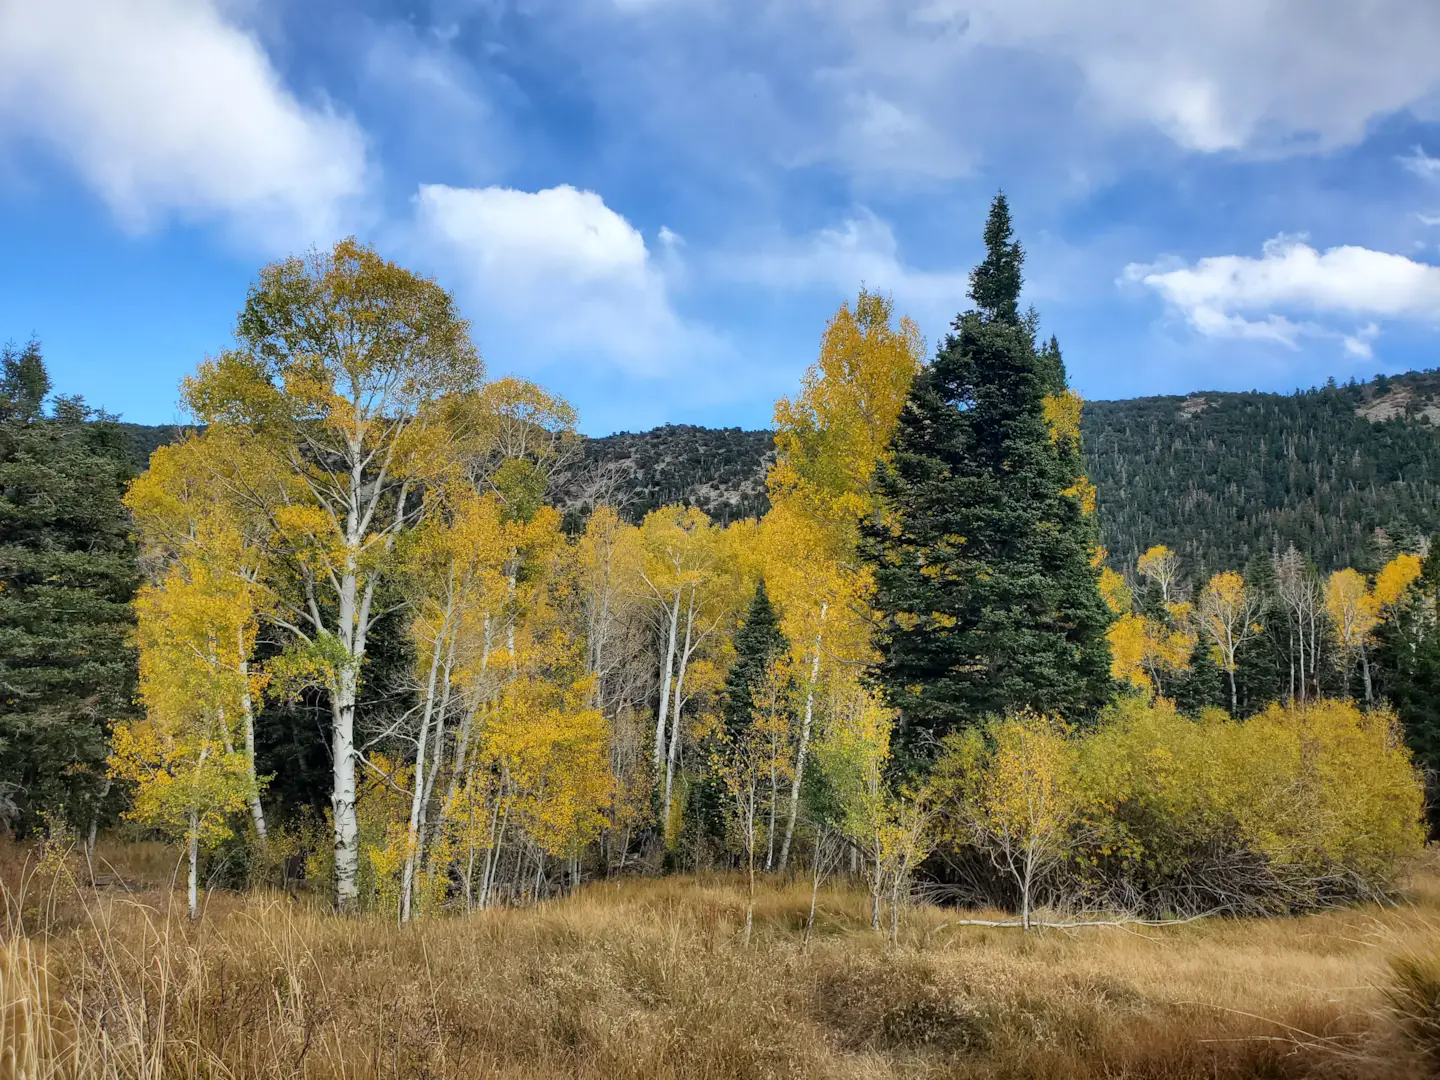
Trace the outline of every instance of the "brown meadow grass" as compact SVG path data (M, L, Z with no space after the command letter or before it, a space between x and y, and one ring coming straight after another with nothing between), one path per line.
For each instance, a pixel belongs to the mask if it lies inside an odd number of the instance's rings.
M925 906L905 910L897 947L869 929L868 896L846 885L822 890L814 940L802 944L809 883L773 882L758 896L755 940L743 948L744 890L739 880L708 878L627 879L593 884L571 897L529 908L429 920L404 928L379 918L337 919L312 900L210 893L202 920L190 923L168 879L173 853L158 848L112 849L112 886L100 888L26 870L17 849L0 850L9 913L0 954L0 1078L576 1077L581 1078L1033 1078L1037 1080L1352 1077L1362 1080L1440 1076L1440 871L1423 870L1399 905L1350 908L1292 920L1216 920L1169 927L1118 927L1032 932L953 925L954 912Z

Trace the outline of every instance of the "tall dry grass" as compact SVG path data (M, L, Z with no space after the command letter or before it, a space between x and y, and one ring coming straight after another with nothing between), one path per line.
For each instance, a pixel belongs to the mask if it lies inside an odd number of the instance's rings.
M868 896L843 887L821 893L815 938L807 950L800 941L810 896L806 883L770 885L758 898L755 940L743 948L744 886L723 878L600 882L561 902L398 927L386 919L339 920L302 900L211 893L203 919L190 923L165 880L165 861L150 851L151 877L123 868L112 876L132 887L91 890L81 879L59 898L54 883L6 871L8 916L0 962L0 1077L99 1077L422 1077L737 1078L741 1077L1174 1078L1420 1077L1435 1074L1440 1026L1440 877L1424 875L1404 905L1341 910L1292 921L1219 921L1169 927L1031 933L949 925L944 910L918 907L905 912L898 948L868 929Z

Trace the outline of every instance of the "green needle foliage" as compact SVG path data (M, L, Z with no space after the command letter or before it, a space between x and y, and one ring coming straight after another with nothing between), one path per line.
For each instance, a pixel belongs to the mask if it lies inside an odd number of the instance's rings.
M960 315L936 357L916 379L900 420L892 459L879 473L883 514L867 531L866 550L875 572L882 658L877 674L891 704L901 710L897 756L913 767L930 756L936 739L988 716L1025 708L1077 718L1090 714L1110 696L1109 653L1104 636L1110 617L1098 591L1098 572L1092 561L1096 535L1080 471L1078 430L1060 430L1047 423L1046 401L1064 393L1064 369L1057 344L1036 350L1034 313L1019 311L1023 252L1014 239L1004 195L995 198L985 229L986 257L970 277L974 308Z
M63 813L76 823L88 822L103 792L109 722L131 710L135 681L131 607L139 574L126 515L120 500L132 472L126 444L107 415L88 408L80 398L59 397L48 405L50 384L37 341L20 350L8 346L0 355L0 785L1 807L23 833L44 813Z

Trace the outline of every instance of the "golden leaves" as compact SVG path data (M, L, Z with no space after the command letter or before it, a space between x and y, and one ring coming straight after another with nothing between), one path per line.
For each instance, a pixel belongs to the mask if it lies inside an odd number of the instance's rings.
M1401 603L1411 586L1420 576L1422 569L1422 560L1414 554L1399 554L1381 569L1376 576L1373 594L1375 602L1381 609L1393 608Z
M1062 494L1068 497L1076 499L1080 505L1082 513L1088 516L1095 513L1098 501L1098 489L1090 482L1086 476L1080 475L1073 485L1062 490Z
M1066 390L1061 393L1046 395L1043 401L1043 413L1052 446L1062 443L1078 444L1081 433L1081 420L1083 408L1083 400L1080 395L1070 390Z
M1131 610L1133 599L1130 589L1123 576L1111 568L1102 566L1099 581L1101 595L1112 612L1118 615L1127 613Z
M774 410L777 459L768 480L773 502L797 497L818 517L845 532L873 509L873 472L885 456L909 387L920 366L924 343L915 324L904 317L895 326L891 299L862 290L853 308L844 303L824 329L818 361L804 374L799 397L779 399Z

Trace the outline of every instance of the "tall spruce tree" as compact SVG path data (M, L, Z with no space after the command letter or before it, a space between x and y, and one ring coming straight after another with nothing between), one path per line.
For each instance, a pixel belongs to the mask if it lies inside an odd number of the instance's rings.
M723 718L728 733L733 738L751 724L755 690L763 680L768 666L785 655L789 648L789 642L780 626L779 614L769 597L763 578L758 584L744 621L734 634L735 659L727 675L722 698Z
M58 398L46 409L50 383L37 342L20 351L8 346L0 355L0 786L22 832L44 811L63 813L79 826L88 822L104 789L108 722L133 709L135 659L129 641L134 618L130 606L139 577L127 518L120 500L132 472L126 440L107 416L87 408L79 398Z
M1092 494L1081 473L1077 399L1068 396L1058 342L1036 350L1034 313L1020 311L1023 251L1013 237L1007 201L999 194L992 205L984 234L986 258L971 274L972 309L958 316L942 347L914 382L899 424L891 461L879 470L882 514L866 531L865 552L876 573L876 607L882 618L878 679L900 714L896 755L903 767L922 764L945 733L1007 710L1030 708L1078 720L1094 712L1112 693L1106 632L1111 616L1098 591Z
M727 674L721 697L721 719L728 737L733 740L741 736L752 722L755 691L761 684L768 666L788 653L789 642L780 625L779 613L770 599L763 577L759 583L743 621L733 636L735 658ZM722 837L725 831L725 802L728 797L721 779L712 773L691 789L689 816L700 823L702 833L714 839Z

